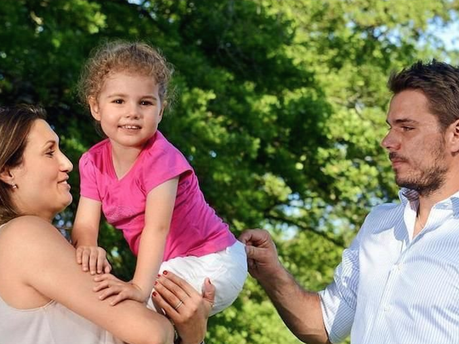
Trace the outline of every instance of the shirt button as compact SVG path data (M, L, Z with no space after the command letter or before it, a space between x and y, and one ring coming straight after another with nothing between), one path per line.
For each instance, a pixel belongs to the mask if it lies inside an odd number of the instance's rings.
M389 312L390 310L390 306L388 305L387 304L384 308L384 312Z

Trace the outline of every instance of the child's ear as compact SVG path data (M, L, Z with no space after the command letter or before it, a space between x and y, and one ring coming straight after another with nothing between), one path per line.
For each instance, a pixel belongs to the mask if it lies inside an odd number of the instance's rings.
M90 108L91 114L95 120L100 121L100 117L99 108L97 100L94 96L90 96L87 98L87 102L88 102Z
M159 116L159 121L161 121L164 115L164 112L168 104L167 101L164 101L164 103L162 105Z

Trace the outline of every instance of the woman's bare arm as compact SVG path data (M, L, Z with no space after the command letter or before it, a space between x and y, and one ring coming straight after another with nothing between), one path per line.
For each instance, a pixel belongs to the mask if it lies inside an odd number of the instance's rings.
M36 217L27 216L13 220L2 231L0 239L0 274L13 277L16 290L8 292L8 285L3 284L1 290L5 301L13 300L12 295L19 296L23 292L30 296L30 287L37 292L37 300L44 297L57 301L71 310L104 328L120 339L131 344L142 343L173 343L173 329L171 324L165 317L147 309L143 304L133 301L127 300L115 306L110 306L110 298L100 302L98 295L93 290L95 284L91 275L82 271L75 261L75 250L52 225Z

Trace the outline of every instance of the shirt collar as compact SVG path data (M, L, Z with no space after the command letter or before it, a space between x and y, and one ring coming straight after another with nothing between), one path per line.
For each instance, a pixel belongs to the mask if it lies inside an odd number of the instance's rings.
M458 191L452 195L444 200L440 201L434 205L434 208L441 209L451 209L455 214L459 214L459 191ZM413 203L414 202L419 203L419 195L417 191L411 189L405 188L401 188L399 192L399 198L402 204L406 205L407 202Z

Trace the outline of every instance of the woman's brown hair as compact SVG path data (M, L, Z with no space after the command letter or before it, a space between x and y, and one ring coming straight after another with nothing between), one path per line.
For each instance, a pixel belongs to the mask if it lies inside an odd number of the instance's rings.
M22 164L23 154L27 144L27 138L34 122L38 119L46 119L46 111L38 106L22 105L11 107L0 107L0 174ZM0 180L0 224L3 224L20 215L13 202L11 195L14 191L12 185Z

